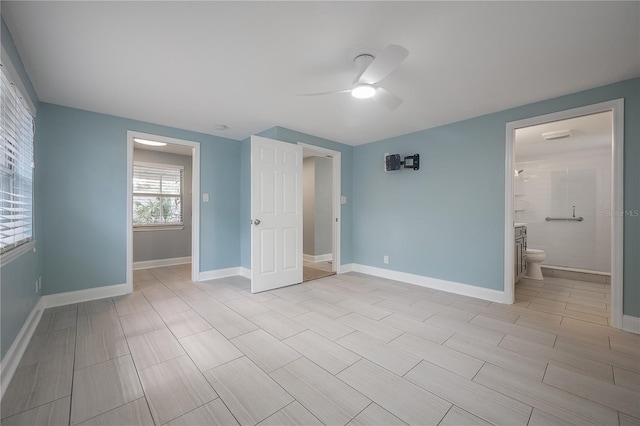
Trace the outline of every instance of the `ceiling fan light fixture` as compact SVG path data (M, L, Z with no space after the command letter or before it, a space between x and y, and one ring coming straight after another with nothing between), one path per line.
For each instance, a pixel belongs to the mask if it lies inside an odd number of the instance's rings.
M167 144L168 143L143 139L135 137L134 136L134 141L141 144L151 146L166 146Z
M376 92L376 88L371 85L365 84L361 84L354 87L351 91L352 96L358 99L365 99L370 98L374 96Z

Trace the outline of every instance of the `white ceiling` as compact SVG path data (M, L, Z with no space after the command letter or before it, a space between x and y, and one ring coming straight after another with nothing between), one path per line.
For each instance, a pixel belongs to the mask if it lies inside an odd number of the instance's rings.
M638 76L640 72L640 2L631 2L141 2L2 2L2 13L41 101L239 139L277 125L353 145L374 141ZM383 82L383 86L406 100L397 110L390 112L371 100L356 100L348 94L301 98L296 94L348 88L355 76L353 57L364 52L376 54L389 44L400 44L410 51L408 58ZM216 123L230 126L226 131L215 130Z
M516 144L515 153L517 162L526 161L554 156L558 154L576 153L599 149L611 148L613 136L613 118L611 111L532 126L516 130L515 137ZM546 140L541 136L544 132L571 131L571 137L553 140Z

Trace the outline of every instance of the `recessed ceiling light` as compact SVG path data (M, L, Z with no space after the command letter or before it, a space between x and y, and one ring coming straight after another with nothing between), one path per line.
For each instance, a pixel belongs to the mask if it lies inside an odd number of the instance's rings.
M375 87L367 84L362 84L354 87L351 91L351 95L356 98L361 99L371 98L375 95L376 91Z
M219 131L224 131L228 129L229 127L226 125L222 124L218 124L214 126L215 129Z
M168 143L149 140L138 138L134 138L134 141L141 144L151 146L166 146L167 144Z
M563 131L559 131L543 133L542 136L545 140L553 140L558 139L567 138L571 136L571 130L561 130Z

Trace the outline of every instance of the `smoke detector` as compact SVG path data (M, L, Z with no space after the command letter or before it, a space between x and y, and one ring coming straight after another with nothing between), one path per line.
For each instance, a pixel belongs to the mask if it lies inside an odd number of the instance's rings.
M571 130L561 130L563 131L547 132L542 134L542 137L546 140L555 140L560 139L567 138L572 136Z

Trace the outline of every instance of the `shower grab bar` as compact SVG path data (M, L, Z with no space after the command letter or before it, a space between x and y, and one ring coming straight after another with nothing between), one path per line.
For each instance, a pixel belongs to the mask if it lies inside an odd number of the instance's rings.
M545 221L558 221L562 220L567 221L576 221L580 222L584 220L584 218L582 217L575 217L561 218L547 217L546 216Z

